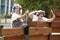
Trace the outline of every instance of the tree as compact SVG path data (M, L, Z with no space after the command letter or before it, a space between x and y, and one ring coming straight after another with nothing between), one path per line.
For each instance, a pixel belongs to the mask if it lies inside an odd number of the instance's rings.
M56 8L60 8L59 4L60 6L60 1L58 0L17 0L17 4L18 2L21 6L22 4L23 10L28 9L31 11L36 10L37 10L41 9L46 11L47 18L49 16L50 10L50 9L52 6Z

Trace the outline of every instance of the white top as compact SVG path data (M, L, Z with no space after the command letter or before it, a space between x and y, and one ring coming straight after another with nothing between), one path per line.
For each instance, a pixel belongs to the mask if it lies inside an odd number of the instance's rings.
M13 13L11 19L11 27L12 29L12 24L14 20L18 19L20 16L21 18L21 15L16 13ZM23 19L20 19L22 21L23 23Z
M38 19L39 18L35 15L33 15L33 17L32 21L37 21Z
M11 21L13 21L20 17L20 15L15 13L13 13L11 19Z
M48 18L44 17L43 16L40 20L36 15L33 15L33 17L32 21L44 22L48 21Z
M21 17L21 15L14 13L13 12L11 19L11 21L13 21L20 17ZM23 21L23 19L20 20Z
M44 17L43 16L40 20L38 17L38 21L41 22L47 22L48 20L48 18Z

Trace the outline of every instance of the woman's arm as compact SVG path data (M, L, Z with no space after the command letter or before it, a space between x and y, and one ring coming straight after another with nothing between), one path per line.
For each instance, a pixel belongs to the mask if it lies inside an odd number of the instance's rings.
M33 18L33 15L38 11L33 11L29 13L29 17L32 18Z
M25 12L25 13L19 17L19 19L23 19L29 12L28 10L26 11Z
M54 15L53 10L51 10L52 16L52 18L48 19L48 22L52 22L55 18L55 13Z

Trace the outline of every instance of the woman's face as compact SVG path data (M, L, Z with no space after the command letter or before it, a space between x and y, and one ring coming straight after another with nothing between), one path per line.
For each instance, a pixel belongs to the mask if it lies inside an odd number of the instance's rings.
M40 18L44 17L44 14L42 13L40 13L38 17Z
M16 13L19 13L20 9L19 7L16 7L15 10Z

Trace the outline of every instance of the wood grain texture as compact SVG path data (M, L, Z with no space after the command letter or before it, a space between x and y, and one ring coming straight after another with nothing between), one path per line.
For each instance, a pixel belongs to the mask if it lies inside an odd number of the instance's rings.
M24 29L22 28L13 28L9 29L2 29L2 35L5 36L9 37L10 36L20 35L24 35Z

